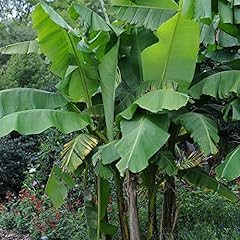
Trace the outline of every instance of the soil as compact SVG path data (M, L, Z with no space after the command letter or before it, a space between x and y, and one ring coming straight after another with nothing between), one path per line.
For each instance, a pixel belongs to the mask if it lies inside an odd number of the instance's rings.
M0 240L30 240L30 237L26 235L18 234L14 232L6 230L0 229Z

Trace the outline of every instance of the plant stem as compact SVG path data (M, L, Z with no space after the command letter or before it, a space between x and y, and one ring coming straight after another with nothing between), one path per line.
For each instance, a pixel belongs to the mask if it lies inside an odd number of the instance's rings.
M114 177L116 190L117 197L118 209L119 218L121 229L121 239L124 240L128 240L130 239L129 234L128 220L126 214L126 207L124 203L122 184L123 182L120 177L118 171L117 173L117 169L113 168L114 173Z
M101 238L101 230L100 232L101 228L100 230L101 222L101 178L98 174L97 179L97 192L98 198L97 196L98 204L97 220L97 240L100 240Z
M137 188L136 179L136 174L133 173L129 171L127 173L127 190L128 199L129 221L129 228L131 229L130 234L130 240L140 240L140 231L138 214L137 205L137 193L136 186Z
M156 197L157 189L158 185L156 183L152 189L148 189L148 196L149 200L148 207L148 227L147 240L151 240L156 239L157 234L156 219Z
M88 163L86 163L86 166L84 171L83 186L84 190L88 189L87 188L88 182Z
M177 211L176 204L175 182L175 181L174 177L168 176L167 175L164 190L164 197L162 209L161 229L161 234L160 239L163 240L171 238L169 239L174 239L174 235L173 234L175 230L176 215Z
M104 16L107 23L110 25L110 21L108 16L106 12L106 9L104 4L104 0L99 0L100 2L101 7L103 11Z

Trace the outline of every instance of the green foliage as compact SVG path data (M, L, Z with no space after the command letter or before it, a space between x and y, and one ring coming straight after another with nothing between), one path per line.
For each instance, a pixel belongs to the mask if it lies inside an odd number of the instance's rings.
M169 134L163 130L165 123L159 124L154 118L141 116L134 118L131 122L123 120L121 123L121 128L123 135L122 139L116 144L117 151L118 151L121 158L117 165L117 169L118 168L122 176L124 175L126 170L128 169L134 173L139 172L144 169L148 166L148 160L165 144L169 137ZM136 158L138 160L136 163Z
M0 140L0 197L3 198L8 191L17 193L20 189L25 177L24 173L27 169L29 162L34 160L37 156L37 150L39 147L38 137L28 137L11 134L11 135L5 137Z
M227 180L227 181L231 181L234 180L240 176L240 171L238 167L239 159L239 155L240 147L237 147L237 148L227 155L226 158L223 163L219 165L216 169L217 176L220 178L223 178Z
M55 165L49 179L46 190L56 208L61 205L74 185L73 179L69 172L81 177L82 172L85 194L84 199L89 239L96 240L104 239L106 234L113 235L116 229L111 223L106 221L105 211L108 205L110 190L107 180L113 173L116 184L122 234L128 240L128 232L125 215L122 185L126 171L130 171L127 175L127 194L134 208L129 210L129 219L137 224L138 220L136 209L135 189L138 174L149 167L155 168L155 172L147 172L145 178L153 181L147 188L148 196L149 224L148 229L149 239L153 238L156 222L153 218L156 205L156 191L165 178L164 191L164 206L175 204L174 178L167 175L182 177L192 184L218 193L235 203L239 198L226 187L200 169L194 167L200 163L204 155L216 154L221 147L217 126L210 116L202 114L208 110L197 94L192 94L193 100L188 94L188 88L196 82L201 85L206 80L196 62L199 50L205 50L198 59L199 63L210 53L218 49L217 28L233 30L226 19L229 15L221 12L221 8L213 10L221 16L212 19L207 6L194 2L180 1L179 5L172 0L161 2L149 1L148 5L142 0L130 1L116 0L112 3L128 16L124 19L120 13L114 14L121 20L111 23L105 13L105 20L91 10L80 4L74 3L67 13L69 17L64 18L45 3L38 4L32 14L33 26L36 31L39 49L48 59L51 65L51 71L62 80L57 86L59 92L69 99L68 105L56 110L52 107L55 103L47 104L45 109L40 108L41 104L28 105L28 110L20 108L7 111L9 114L0 118L0 136L4 136L14 129L23 134L37 134L50 127L54 127L65 133L80 131L79 135L64 146L62 169ZM179 144L184 144L186 140L191 140L198 145L200 152L194 156L194 164L176 164L178 156L176 148ZM227 97L237 92L238 85L234 83L225 89L220 76L211 73L209 78L219 76L213 87L206 89L212 91L218 88ZM162 226L167 219L172 219L175 214L174 205L171 212L163 210ZM159 22L157 7L166 13L169 18ZM95 188L91 186L90 177L93 171L96 179ZM163 227L164 234L172 232L174 227L174 220L168 230ZM18 94L12 95L13 102L18 102ZM157 31L153 32L146 28L152 29L158 21ZM228 68L232 66L220 66L215 72ZM38 99L33 103L40 103L40 94L34 94ZM229 13L236 10L236 6L232 6L228 9ZM92 158L91 154L99 142L99 146ZM200 29L205 24L204 30L200 40ZM221 64L222 60L213 64L213 68ZM160 150L164 150L167 155L162 157ZM2 101L4 107L8 108L7 101ZM232 108L237 112L236 101ZM135 13L132 7L140 7ZM211 39L206 39L209 30ZM137 24L134 27L126 23ZM174 15L168 16L169 10ZM229 171L224 167L224 174ZM138 235L130 238L139 239ZM225 39L221 33L221 41ZM187 159L193 156L189 153ZM209 96L220 97L215 94ZM99 107L98 115L95 111ZM2 100L6 98L3 93ZM136 231L130 231L131 235ZM154 11L149 11L149 7Z
M40 56L32 54L31 56L21 55L12 56L6 66L2 69L0 69L1 74L0 77L0 89L5 89L19 87L26 87L42 89L54 89L53 86L57 83L58 79L50 73L48 65L45 64L43 59Z
M185 128L187 132L191 134L191 136L195 142L199 145L200 150L205 154L208 155L212 154L216 154L218 150L217 149L216 145L218 144L219 140L217 125L215 123L209 116L201 114L194 112L189 112L191 113L186 113L181 115L175 119L178 122ZM206 138L201 137L204 135Z
M150 81L155 80L161 82L162 88L166 88L174 82L178 84L178 90L184 92L186 91L190 84L192 80L194 73L198 51L199 45L199 26L195 21L191 21L182 16L179 12L161 26L160 26L156 32L156 35L161 41L149 47L142 52L143 68L143 76L145 81ZM171 29L170 31L166 31L166 29ZM175 53L179 53L176 55Z
M207 194L207 195L198 189L194 190L191 188L187 188L180 184L177 189L178 189L177 194L180 206L178 219L179 239L187 240L194 239L204 239L208 240L210 235L212 239L238 239L239 234L239 230L240 218L238 213L240 209L238 204L234 204L223 200L222 198L215 194Z
M21 233L28 233L33 239L37 239L42 236L46 236L50 239L86 239L86 223L83 216L84 214L84 210L81 199L78 199L77 195L71 195L69 202L65 202L64 206L58 210L53 209L48 199L44 196L38 197L34 192L24 189L20 191L18 198L12 194L8 194L8 198L2 209L0 211L0 224L1 228L12 229Z

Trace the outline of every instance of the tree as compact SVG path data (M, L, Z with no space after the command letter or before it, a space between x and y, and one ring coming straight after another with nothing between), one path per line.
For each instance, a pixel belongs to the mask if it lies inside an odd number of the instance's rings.
M72 175L84 174L86 216L89 229L89 239L100 239L114 234L117 228L108 221L106 210L110 193L108 178L114 175L119 211L119 218L123 239L140 239L137 208L137 180L140 175L147 190L149 201L149 222L147 239L153 239L157 236L156 207L156 195L160 185L164 183L164 197L160 237L164 239L173 234L176 223L177 211L175 191L175 178L179 177L195 185L218 193L235 203L239 198L218 180L208 175L199 165L218 152L219 137L217 126L201 99L201 95L209 95L216 98L224 99L234 93L238 96L238 80L239 71L233 70L221 72L202 73L196 67L200 41L200 21L210 18L209 7L183 1L178 4L172 0L157 3L153 1L144 4L142 1L113 0L111 13L115 18L122 21L110 23L107 15L105 20L94 12L81 4L73 3L67 12L73 20L67 22L50 7L43 3L37 5L32 15L33 27L37 33L38 39L1 48L3 54L41 52L50 60L52 72L61 78L57 94L31 89L11 89L0 92L2 111L0 121L0 137L14 130L24 134L37 134L50 127L54 127L65 133L79 131L79 135L66 144L62 156L62 167L54 166L47 185L46 190L56 207L60 206L67 194L67 190L74 186ZM223 165L219 166L217 172L220 177L232 179L240 175L238 170L230 177L231 170L236 164L238 150L230 154ZM96 193L90 191L88 183L88 172L93 167L96 174ZM128 213L131 231L128 226L123 195L123 182L125 178L128 200ZM187 140L191 140L198 146L189 153L179 146ZM235 102L226 107L225 118L229 115L229 108L233 107ZM209 33L205 30L202 37L207 38ZM212 24L206 21L210 25L203 26L207 28ZM235 112L235 119L239 115Z

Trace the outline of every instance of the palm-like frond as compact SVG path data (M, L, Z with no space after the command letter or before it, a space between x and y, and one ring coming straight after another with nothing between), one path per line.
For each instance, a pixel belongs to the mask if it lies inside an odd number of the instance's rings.
M157 29L161 24L165 22L169 19L174 15L175 11L157 8L153 8L140 6L113 6L109 12L109 13L117 19L132 25L134 25L137 27L143 27L147 29L153 30L153 31Z
M68 171L73 172L82 164L85 158L92 150L98 143L98 140L94 137L90 135L86 134L80 134L80 135L64 145L64 149L62 153L62 158L63 160L62 167Z
M196 167L197 166L202 166L211 156L206 157L202 152L197 151L193 151L190 155L186 157L187 156L182 155L182 156L177 163L177 165L178 169L182 170Z

